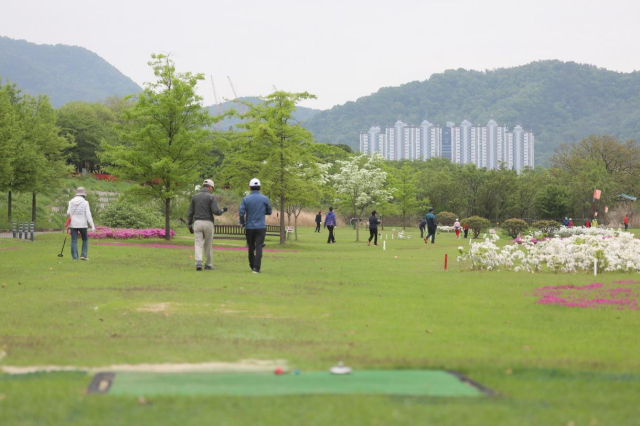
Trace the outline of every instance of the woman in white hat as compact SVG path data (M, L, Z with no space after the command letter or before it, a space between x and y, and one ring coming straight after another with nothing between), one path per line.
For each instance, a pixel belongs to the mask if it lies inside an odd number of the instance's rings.
M95 232L95 228L90 209L89 203L85 198L87 194L84 187L79 187L76 192L76 196L70 200L67 213L69 219L68 227L71 233L71 252L73 260L78 260L78 249L77 247L78 233L80 233L82 240L82 250L80 260L88 260L88 227L91 226L91 230Z

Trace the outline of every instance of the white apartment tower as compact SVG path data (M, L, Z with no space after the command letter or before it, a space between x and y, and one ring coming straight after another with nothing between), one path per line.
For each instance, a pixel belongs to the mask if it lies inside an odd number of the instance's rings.
M391 127L387 127L383 133L379 126L373 126L366 132L360 132L360 152L370 156L377 152L389 160L426 160L436 157L445 157L457 164L474 164L479 168L496 169L504 165L510 169L519 171L526 167L534 167L534 135L532 131L525 131L519 124L510 132L505 125L499 125L492 119L485 126L472 124L466 119L458 126L448 121L446 129L424 120L419 126L411 126L399 120Z

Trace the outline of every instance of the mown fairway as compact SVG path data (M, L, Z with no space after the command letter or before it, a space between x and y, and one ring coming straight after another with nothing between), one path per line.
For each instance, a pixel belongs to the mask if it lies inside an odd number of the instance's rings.
M601 276L468 271L455 261L458 246L469 244L449 234L439 234L434 245L425 245L414 230L410 240L392 240L388 229L387 251L355 241L355 231L339 227L336 244L326 244L326 233L314 234L311 228L301 230L300 241L281 247L271 237L266 248L288 251L265 253L261 275L251 274L244 251L214 250L215 271L195 272L191 250L144 247L99 246L90 241L89 262L72 261L67 244L64 258L58 258L63 234L42 236L34 243L0 238L0 351L6 353L0 364L14 366L49 365L96 366L127 363L234 361L245 359L286 359L289 367L304 371L326 370L340 360L357 370L376 369L438 368L458 371L495 391L498 396L472 399L362 396L237 397L152 397L143 405L134 397L84 394L92 376L79 372L40 373L15 376L0 373L0 425L39 424L249 424L253 425L316 424L568 425L640 425L640 310L576 309L538 305L531 293L539 286L640 279L639 275L605 274ZM191 237L183 233L170 243L189 246ZM118 242L166 244L163 240ZM449 255L449 272L443 270L445 252ZM229 239L214 243L241 245Z

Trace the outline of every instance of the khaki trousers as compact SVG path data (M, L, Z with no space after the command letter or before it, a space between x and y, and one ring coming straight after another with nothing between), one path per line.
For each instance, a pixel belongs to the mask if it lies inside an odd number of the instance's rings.
M194 223L195 251L195 259L196 265L202 264L202 253L204 247L206 259L205 266L213 266L212 259L212 242L214 231L214 225L212 221L196 220Z

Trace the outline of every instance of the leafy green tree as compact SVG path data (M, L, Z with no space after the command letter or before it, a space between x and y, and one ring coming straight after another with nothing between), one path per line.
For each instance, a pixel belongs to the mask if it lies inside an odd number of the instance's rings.
M418 180L414 170L409 165L404 165L401 169L392 174L390 178L390 185L392 188L394 204L398 210L402 217L402 223L403 229L406 229L406 224L407 216L414 216L419 215L420 209L424 207L417 199L417 184Z
M69 176L73 168L67 165L67 156L66 151L74 145L68 138L60 135L60 130L56 123L56 113L46 96L40 96L36 99L25 95L23 99L23 114L25 143L31 147L35 147L36 154L31 159L32 172L23 187L32 193L32 222L36 222L37 200L37 194L59 185L62 178Z
M486 170L477 168L474 164L466 164L462 166L459 183L462 194L465 201L465 211L472 216L477 215L479 208L481 190L484 184Z
M286 243L285 210L289 199L298 189L299 177L295 170L301 164L309 164L315 160L310 149L312 138L311 133L298 124L293 116L298 102L316 97L306 92L296 93L277 91L264 98L262 103L255 105L245 101L248 110L239 116L244 120L238 126L247 130L247 140L225 159L226 174L231 184L238 188L245 189L251 177L260 177L265 194L271 197L274 204L279 209L280 227L280 244Z
M511 198L513 203L511 212L514 217L525 218L529 218L534 216L536 207L536 196L548 183L550 176L548 170L537 167L534 169L530 168L526 168L520 172L516 181Z
M550 218L556 220L566 215L570 206L568 190L564 187L556 184L546 186L537 196L536 199L537 208L545 218Z
M72 139L75 143L74 147L69 150L69 161L79 171L85 168L90 171L95 170L99 164L98 150L102 141L113 144L117 142L117 132L115 128L116 117L113 111L104 104L96 103L92 104L80 101L75 101L66 104L57 110L57 124L60 128L62 134Z
M165 220L165 238L170 239L171 200L199 180L203 165L211 148L208 128L214 120L201 106L202 98L196 94L196 85L205 78L202 74L178 73L172 60L164 55L154 54L149 64L153 69L157 81L145 84L145 88L137 97L137 101L130 107L122 109L122 119L125 124L119 128L121 143L104 143L100 158L103 164L107 164L107 170L118 177L141 183L133 189L137 195L156 199L163 203Z
M12 193L11 195L12 184L14 177L14 157L17 153L17 141L21 139L21 129L19 125L19 121L12 100L12 95L15 88L8 84L0 88L0 189L3 191L8 191L8 221L11 222L12 218L11 209Z

